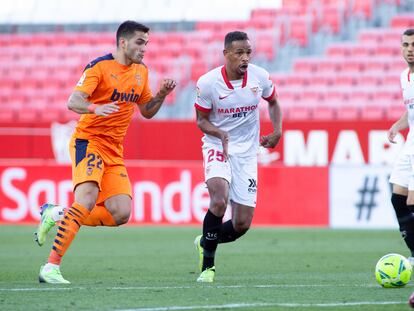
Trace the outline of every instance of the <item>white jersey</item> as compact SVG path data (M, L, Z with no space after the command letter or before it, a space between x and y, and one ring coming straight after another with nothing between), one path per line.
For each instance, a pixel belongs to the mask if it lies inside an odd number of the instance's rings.
M195 103L196 109L205 112L210 112L209 119L211 123L229 134L229 146L228 151L229 155L239 154L245 156L253 155L257 154L259 143L259 135L260 129L258 105L262 97L267 100L273 97L275 89L267 71L262 68L249 63L247 71L242 80L229 81L224 66L213 69L204 75L200 77L197 83L197 97ZM205 133L203 139L204 146L212 145L222 151L222 145L221 140Z
M402 72L400 80L401 80L401 85L403 96L404 103L407 109L408 113L409 132L407 138L404 148L404 153L409 154L414 154L414 74L410 72L409 68L408 68Z

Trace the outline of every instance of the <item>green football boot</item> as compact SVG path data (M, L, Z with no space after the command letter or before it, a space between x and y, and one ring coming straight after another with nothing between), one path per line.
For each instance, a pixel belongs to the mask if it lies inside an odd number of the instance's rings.
M50 267L47 269L45 269L45 266L41 266L39 274L39 283L61 284L70 284L69 280L64 279L60 271L59 267Z
M195 238L194 243L195 246L197 251L198 251L199 260L198 264L199 272L203 271L202 270L203 260L203 252L204 252L203 248L200 243L201 241L202 235L200 235Z
M39 247L43 245L46 239L46 237L49 231L54 227L56 222L55 222L52 217L53 209L58 205L50 204L46 203L41 206L41 212L40 210L41 218L40 223L35 234L35 241L38 243Z
M200 276L197 278L197 282L206 283L210 283L214 282L215 272L215 268L214 266L212 267L207 269L201 272Z

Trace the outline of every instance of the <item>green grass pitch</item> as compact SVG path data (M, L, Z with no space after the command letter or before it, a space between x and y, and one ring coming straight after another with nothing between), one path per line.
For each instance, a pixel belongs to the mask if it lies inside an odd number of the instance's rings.
M397 230L344 230L289 228L252 228L248 234L235 243L219 245L216 261L216 282L212 285L196 284L197 255L192 241L201 229L192 227L141 227L95 228L83 227L62 262L62 273L72 284L55 286L47 284L39 284L37 278L40 265L44 263L48 255L53 234L43 247L38 247L33 240L34 226L0 226L0 310L143 310L152 311L175 310L381 310L409 310L407 300L414 288L411 282L405 288L383 289L375 282L374 269L377 260L386 253L396 252L408 256L407 250Z

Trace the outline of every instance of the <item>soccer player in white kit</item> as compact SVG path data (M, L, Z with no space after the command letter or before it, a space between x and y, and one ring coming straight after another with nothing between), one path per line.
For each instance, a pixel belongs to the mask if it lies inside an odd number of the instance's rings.
M202 146L205 175L205 179L210 197L210 205L203 222L203 235L195 238L195 244L200 256L199 266L201 274L196 281L201 282L213 282L215 274L215 265L214 261L215 253L218 243L225 243L234 241L247 232L251 224L256 204L257 190L257 154L260 143L263 147L272 148L276 146L282 136L282 124L281 111L277 98L274 86L267 71L259 67L249 63L251 57L252 49L247 34L239 31L229 32L225 37L223 54L225 59L225 65L214 69L199 78L197 85L197 96L195 104L197 115L197 125L204 134ZM260 127L258 106L262 97L268 102L270 119L273 125L274 131L268 135L259 138ZM229 200L231 204L232 212L232 219L222 224L222 220Z
M407 109L400 119L391 126L388 132L388 138L391 143L395 143L395 137L399 131L409 127L409 132L403 148L395 164L390 178L390 182L393 186L391 200L394 207L402 236L411 252L410 263L414 264L414 29L407 29L402 36L402 54L409 67L403 71L400 79L404 103Z

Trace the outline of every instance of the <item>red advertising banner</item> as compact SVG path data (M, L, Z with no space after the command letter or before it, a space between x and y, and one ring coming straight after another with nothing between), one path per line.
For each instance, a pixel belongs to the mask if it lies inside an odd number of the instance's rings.
M265 159L260 163L282 163L288 166L325 166L331 164L391 164L399 150L402 144L388 144L386 133L392 121L379 121L347 122L343 121L305 122L285 122L283 136L278 146L273 150L263 150ZM125 158L133 160L177 160L182 161L201 160L201 132L197 127L195 121L150 121L134 120L130 126L124 145ZM39 124L0 125L0 137L2 144L0 151L0 159L55 159L60 163L66 163L68 156L68 140L73 129L74 123L69 125L54 123L37 123ZM267 134L273 130L270 122L263 122L261 128L262 134ZM399 135L396 140L403 142L403 136Z
M201 224L209 204L208 193L203 178L203 172L201 163L197 161L177 162L154 162L138 161L127 164L133 191L133 207L129 224L153 224L194 225ZM258 196L258 202L255 212L254 225L328 226L329 217L328 196L328 167L298 167L270 166L268 167L259 167ZM41 161L30 165L0 165L0 222L9 224L32 223L39 222L39 207L43 202L58 203L64 206L70 205L73 199L70 167Z

